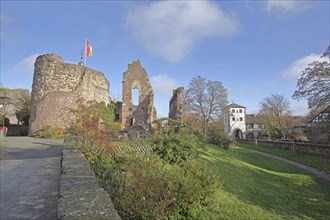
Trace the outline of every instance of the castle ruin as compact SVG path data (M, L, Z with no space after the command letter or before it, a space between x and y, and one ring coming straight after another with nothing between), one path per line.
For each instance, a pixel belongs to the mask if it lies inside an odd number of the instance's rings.
M178 87L177 89L173 90L173 95L169 103L169 118L176 120L181 126L183 123L183 113L184 97L183 93L184 89L183 87Z
M29 135L32 135L43 127L48 125L53 127L68 128L70 121L70 114L69 109L77 107L77 100L82 99L86 101L94 100L98 102L103 102L108 104L110 100L109 95L109 82L102 73L80 65L65 63L62 58L54 54L47 54L40 56L36 59L34 73L31 98L31 112L29 125Z
M156 110L154 106L154 96L150 81L145 69L141 65L140 61L133 61L133 63L128 65L128 70L123 73L122 92L121 114L119 115L119 119L125 132L126 131L134 130L139 131L145 131L150 130L152 122L156 119L157 115ZM134 105L132 99L132 93L133 89L139 89L139 100L137 105Z

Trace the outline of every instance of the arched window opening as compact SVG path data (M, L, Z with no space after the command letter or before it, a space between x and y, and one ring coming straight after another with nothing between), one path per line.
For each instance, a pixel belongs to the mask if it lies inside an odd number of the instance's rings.
M133 105L138 106L139 104L139 94L140 92L138 88L133 88L132 91L132 101Z

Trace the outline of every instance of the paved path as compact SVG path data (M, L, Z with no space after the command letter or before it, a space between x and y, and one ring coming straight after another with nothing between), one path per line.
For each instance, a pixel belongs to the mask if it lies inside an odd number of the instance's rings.
M245 148L239 148L247 151L258 154L271 158L285 162L289 164L300 168L311 173L312 173L317 176L330 182L330 175L325 172L319 170L301 163L296 162L280 157L266 153L258 151Z
M1 202L0 217L1 220L32 219L38 219L49 220L57 219L57 209L60 174L60 162L62 145L63 141L57 140L47 140L28 137L7 137L5 141L1 143L0 158L0 198Z

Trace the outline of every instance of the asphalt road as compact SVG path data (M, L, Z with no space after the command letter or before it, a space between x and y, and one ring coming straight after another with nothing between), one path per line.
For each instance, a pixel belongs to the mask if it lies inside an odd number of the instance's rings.
M0 220L32 219L52 220L57 218L57 207L59 191L60 173L60 168L61 152L63 141L59 140L51 140L39 139L28 137L8 137L1 143L0 158L0 197L1 203L0 216Z

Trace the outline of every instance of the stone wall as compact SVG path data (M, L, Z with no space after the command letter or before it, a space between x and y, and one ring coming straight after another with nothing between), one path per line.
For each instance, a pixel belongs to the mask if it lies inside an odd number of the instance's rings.
M323 145L310 143L298 142L275 141L257 140L257 143L255 139L240 139L237 141L244 143L246 143L257 144L261 146L279 148L284 149L289 151L305 153L318 155L329 156L330 156L330 145Z
M27 89L16 89L0 88L0 97L7 97L11 99L5 102L7 103L6 108L5 114L7 119L8 118L10 120L10 124L18 124L18 121L15 113L18 109L18 107L20 103L20 99L25 99L30 97L30 91ZM4 107L0 109L0 114L3 115L4 111Z
M140 61L135 61L131 64L128 64L128 70L123 73L123 85L122 102L120 120L123 127L125 131L129 131L132 126L137 127L137 126L146 130L149 130L152 122L156 119L156 111L154 105L154 96L150 81L146 71L141 65ZM136 88L139 89L139 102L137 106L134 106L132 100L132 90Z
M93 172L91 171L89 163L81 152L70 143L65 142L62 151L61 170L61 174L59 194L60 196L57 209L58 219L66 220L77 219L102 219L117 220L121 219L114 207L109 194L102 188L98 185L96 178Z
M169 103L169 118L170 118L177 121L182 125L183 123L183 113L184 97L183 93L184 89L183 87L176 88L178 89L173 90L173 95Z
M68 110L77 107L77 100L82 99L86 101L93 100L100 102L104 102L108 104L110 100L109 95L109 89L110 85L108 81L102 73L80 65L64 63L61 57L54 54L40 55L36 60L33 81L31 99L31 113L30 120L29 135L33 135L33 133L39 130L43 127L49 125L53 127L67 128L69 126L71 117Z

